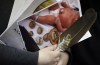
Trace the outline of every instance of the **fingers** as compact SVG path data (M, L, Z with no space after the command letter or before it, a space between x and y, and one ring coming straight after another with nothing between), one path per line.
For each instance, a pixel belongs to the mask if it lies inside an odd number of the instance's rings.
M60 59L60 57L57 57L56 60L59 61Z
M67 65L68 61L69 58L67 53L63 52L61 52L60 59L57 65Z
M58 65L60 58L61 57L57 57L57 59L56 57L53 63L53 65Z
M55 58L59 57L61 55L60 51L55 50L54 53Z
M55 50L57 49L57 45L53 45L46 48L49 49L53 55L54 58L56 58L56 60L59 60L59 56L61 55L60 51Z
M55 62L54 65L57 65L58 63L59 62Z
M57 28L59 32L63 32L67 29L65 28L63 28L61 22L59 18L57 18L56 23L56 28Z

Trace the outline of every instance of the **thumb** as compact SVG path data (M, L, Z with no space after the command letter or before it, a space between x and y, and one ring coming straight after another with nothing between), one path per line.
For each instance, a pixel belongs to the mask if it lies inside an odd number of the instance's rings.
M57 46L57 44L47 47L48 49L52 51L56 50Z

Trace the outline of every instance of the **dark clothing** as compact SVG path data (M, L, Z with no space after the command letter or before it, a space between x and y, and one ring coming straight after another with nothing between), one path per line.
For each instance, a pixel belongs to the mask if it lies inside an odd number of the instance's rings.
M92 35L92 37L85 40L71 47L71 51L72 57L71 65L100 65L100 43L99 39L100 35L100 21L99 23L100 19L100 15L99 0L81 0L82 11L84 15L84 12L89 8L94 8L97 12L97 19L95 23L92 27L90 31ZM33 53L25 51L23 51L10 47L5 46L0 44L0 61L0 65L37 65L38 57L38 52ZM1 0L0 3L0 14L1 12L0 17L0 33L2 33L7 26L8 22L12 7L13 3L13 0ZM4 64L1 64L2 63L4 62Z
M38 61L38 52L34 52L34 53L22 50L17 49L12 47L6 46L2 44L0 44L0 65L37 65ZM0 3L0 34L6 29L9 19L11 12L13 6L14 0L1 0Z
M38 58L38 52L34 52L34 53L26 51L19 50L15 48L10 47L2 45L1 43L0 46L0 65L37 65L38 61L37 62Z
M73 46L72 46L71 50L72 54L72 60L71 65L100 65L100 9L99 5L100 1L98 0L81 0L82 11L84 15L84 12L89 8L94 8L96 10L97 14L97 19L95 23L90 30L90 32L92 35L92 37L85 40Z

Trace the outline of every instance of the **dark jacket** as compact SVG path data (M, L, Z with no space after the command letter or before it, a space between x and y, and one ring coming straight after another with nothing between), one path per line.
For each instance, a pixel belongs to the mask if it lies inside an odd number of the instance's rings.
M100 2L97 0L81 0L82 11L84 15L84 12L89 8L94 8L97 13L97 19L95 23L90 30L90 32L92 35L93 36L89 38L71 47L72 56L72 60L71 65L100 65L100 7L98 7Z

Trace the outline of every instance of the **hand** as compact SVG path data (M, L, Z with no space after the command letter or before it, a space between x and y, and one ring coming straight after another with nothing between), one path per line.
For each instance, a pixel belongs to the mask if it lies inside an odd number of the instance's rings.
M59 32L63 32L68 28L63 28L59 17L58 16L55 22L56 26L56 28L57 28Z
M59 16L61 24L63 28L67 28L71 26L80 16L78 11L75 10L69 6L64 2L61 3L61 5L65 8L61 8L59 11Z
M67 65L69 57L67 53L65 52L61 52L60 60L59 61L57 65Z
M40 50L39 53L38 65L57 65L58 61L59 61L60 53L60 52L56 50L57 46L58 45L53 45L51 46Z

